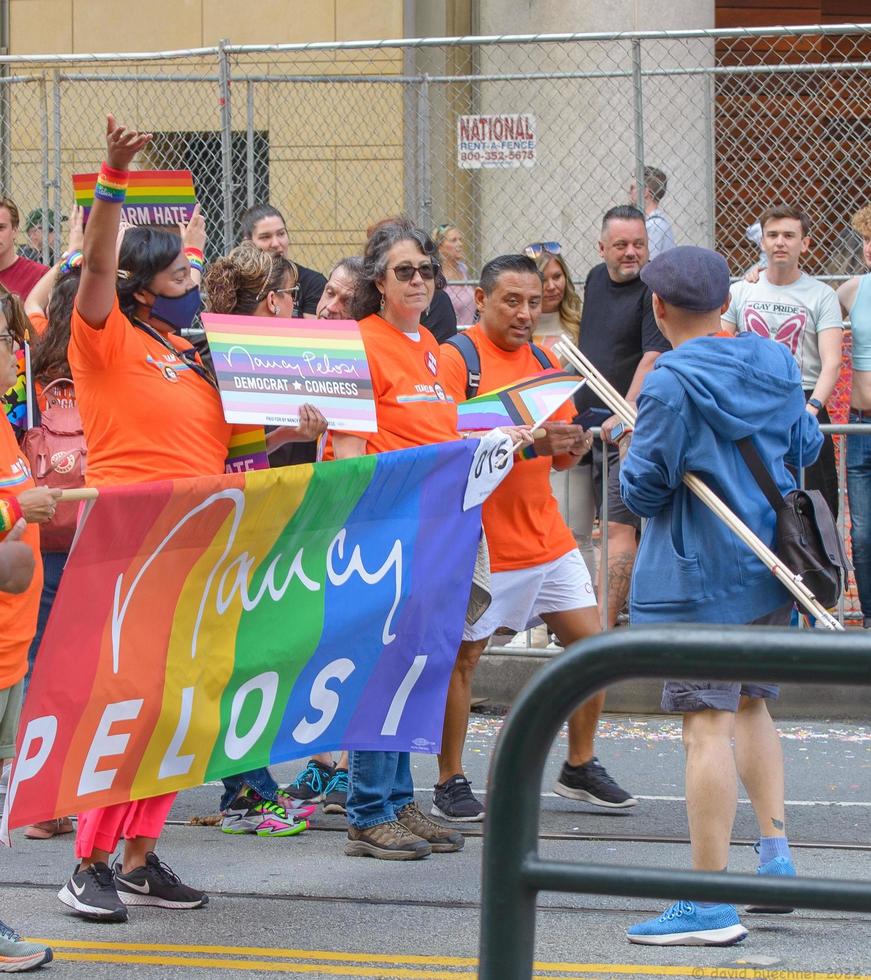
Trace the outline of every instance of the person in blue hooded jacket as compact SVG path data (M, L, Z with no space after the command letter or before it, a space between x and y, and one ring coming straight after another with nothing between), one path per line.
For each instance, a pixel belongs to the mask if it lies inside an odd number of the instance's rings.
M788 625L792 606L789 593L736 535L681 482L687 472L699 477L771 548L775 540L775 515L740 454L735 441L750 436L782 494L796 488L787 464L801 468L816 460L823 440L815 416L806 410L799 371L786 347L750 333L734 336L721 333L720 315L729 304L729 271L724 257L707 249L683 245L660 255L640 272L651 291L657 324L674 349L662 355L640 391L635 431L622 440L621 493L630 510L649 520L640 544L630 592L631 623L697 623ZM693 865L697 870L724 871L736 809L738 774L748 791L760 827L759 874L794 876L785 830L783 760L779 738L765 701L778 695L776 685L670 680L664 684L662 709L683 714L683 739L686 752L686 795ZM733 905L680 901L658 917L629 928L629 941L653 945L731 945L748 935Z

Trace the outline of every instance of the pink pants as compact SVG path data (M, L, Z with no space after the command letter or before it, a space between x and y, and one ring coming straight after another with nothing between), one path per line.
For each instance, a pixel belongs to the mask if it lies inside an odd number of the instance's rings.
M86 811L78 815L75 854L78 859L90 858L95 848L113 854L121 838L127 840L139 837L156 838L160 836L177 793L170 793L159 796Z

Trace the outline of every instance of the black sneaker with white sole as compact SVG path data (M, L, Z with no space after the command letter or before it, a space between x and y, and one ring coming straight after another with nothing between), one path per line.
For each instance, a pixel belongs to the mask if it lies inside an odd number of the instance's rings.
M617 784L595 757L588 762L577 766L570 766L567 761L563 765L559 778L554 787L555 792L562 797L589 803L596 806L612 809L630 808L637 804L637 800Z
M81 871L77 869L69 880L58 893L59 900L70 908L77 915L93 921L122 922L128 920L128 911L116 888L114 876L110 868L104 862L98 862Z
M452 822L478 822L484 819L485 808L473 794L471 790L471 785L465 776L461 773L451 777L444 782L434 786L431 814Z
M114 875L116 888L120 899L127 905L145 905L178 910L196 909L206 906L209 900L206 894L182 883L178 876L151 851L146 856L146 864L127 873L122 872L120 862L116 863Z

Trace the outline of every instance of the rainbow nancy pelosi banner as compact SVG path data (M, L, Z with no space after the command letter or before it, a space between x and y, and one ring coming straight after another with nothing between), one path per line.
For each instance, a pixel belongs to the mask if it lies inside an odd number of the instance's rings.
M189 222L197 200L190 170L169 171L148 170L144 171L130 171L127 191L122 209L121 218L131 224L174 225L182 221ZM94 191L98 173L72 175L75 203L84 208L84 220L87 220L94 198Z
M439 749L446 691L462 632L480 531L480 508L463 509L464 496L477 479L476 439L341 461L106 489L89 505L52 611L22 715L2 830L86 809L169 792L274 763L339 748L433 752Z
M331 429L371 432L378 430L370 372L358 324L354 321L298 319L204 313L201 317L207 336L227 422L273 425L297 425L301 404L308 403L318 408L328 421Z

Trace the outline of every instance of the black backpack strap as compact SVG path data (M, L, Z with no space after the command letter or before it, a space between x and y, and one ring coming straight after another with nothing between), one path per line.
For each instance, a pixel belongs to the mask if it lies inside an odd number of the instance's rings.
M531 351L543 369L548 370L553 369L553 365L544 350L531 342L529 344Z
M736 441L736 445L751 473L775 512L779 511L784 506L784 499L763 461L750 436Z
M459 333L448 339L445 343L457 349L463 359L467 372L466 390L465 394L467 399L475 397L478 391L481 375L481 365L479 352L472 339L466 333Z

